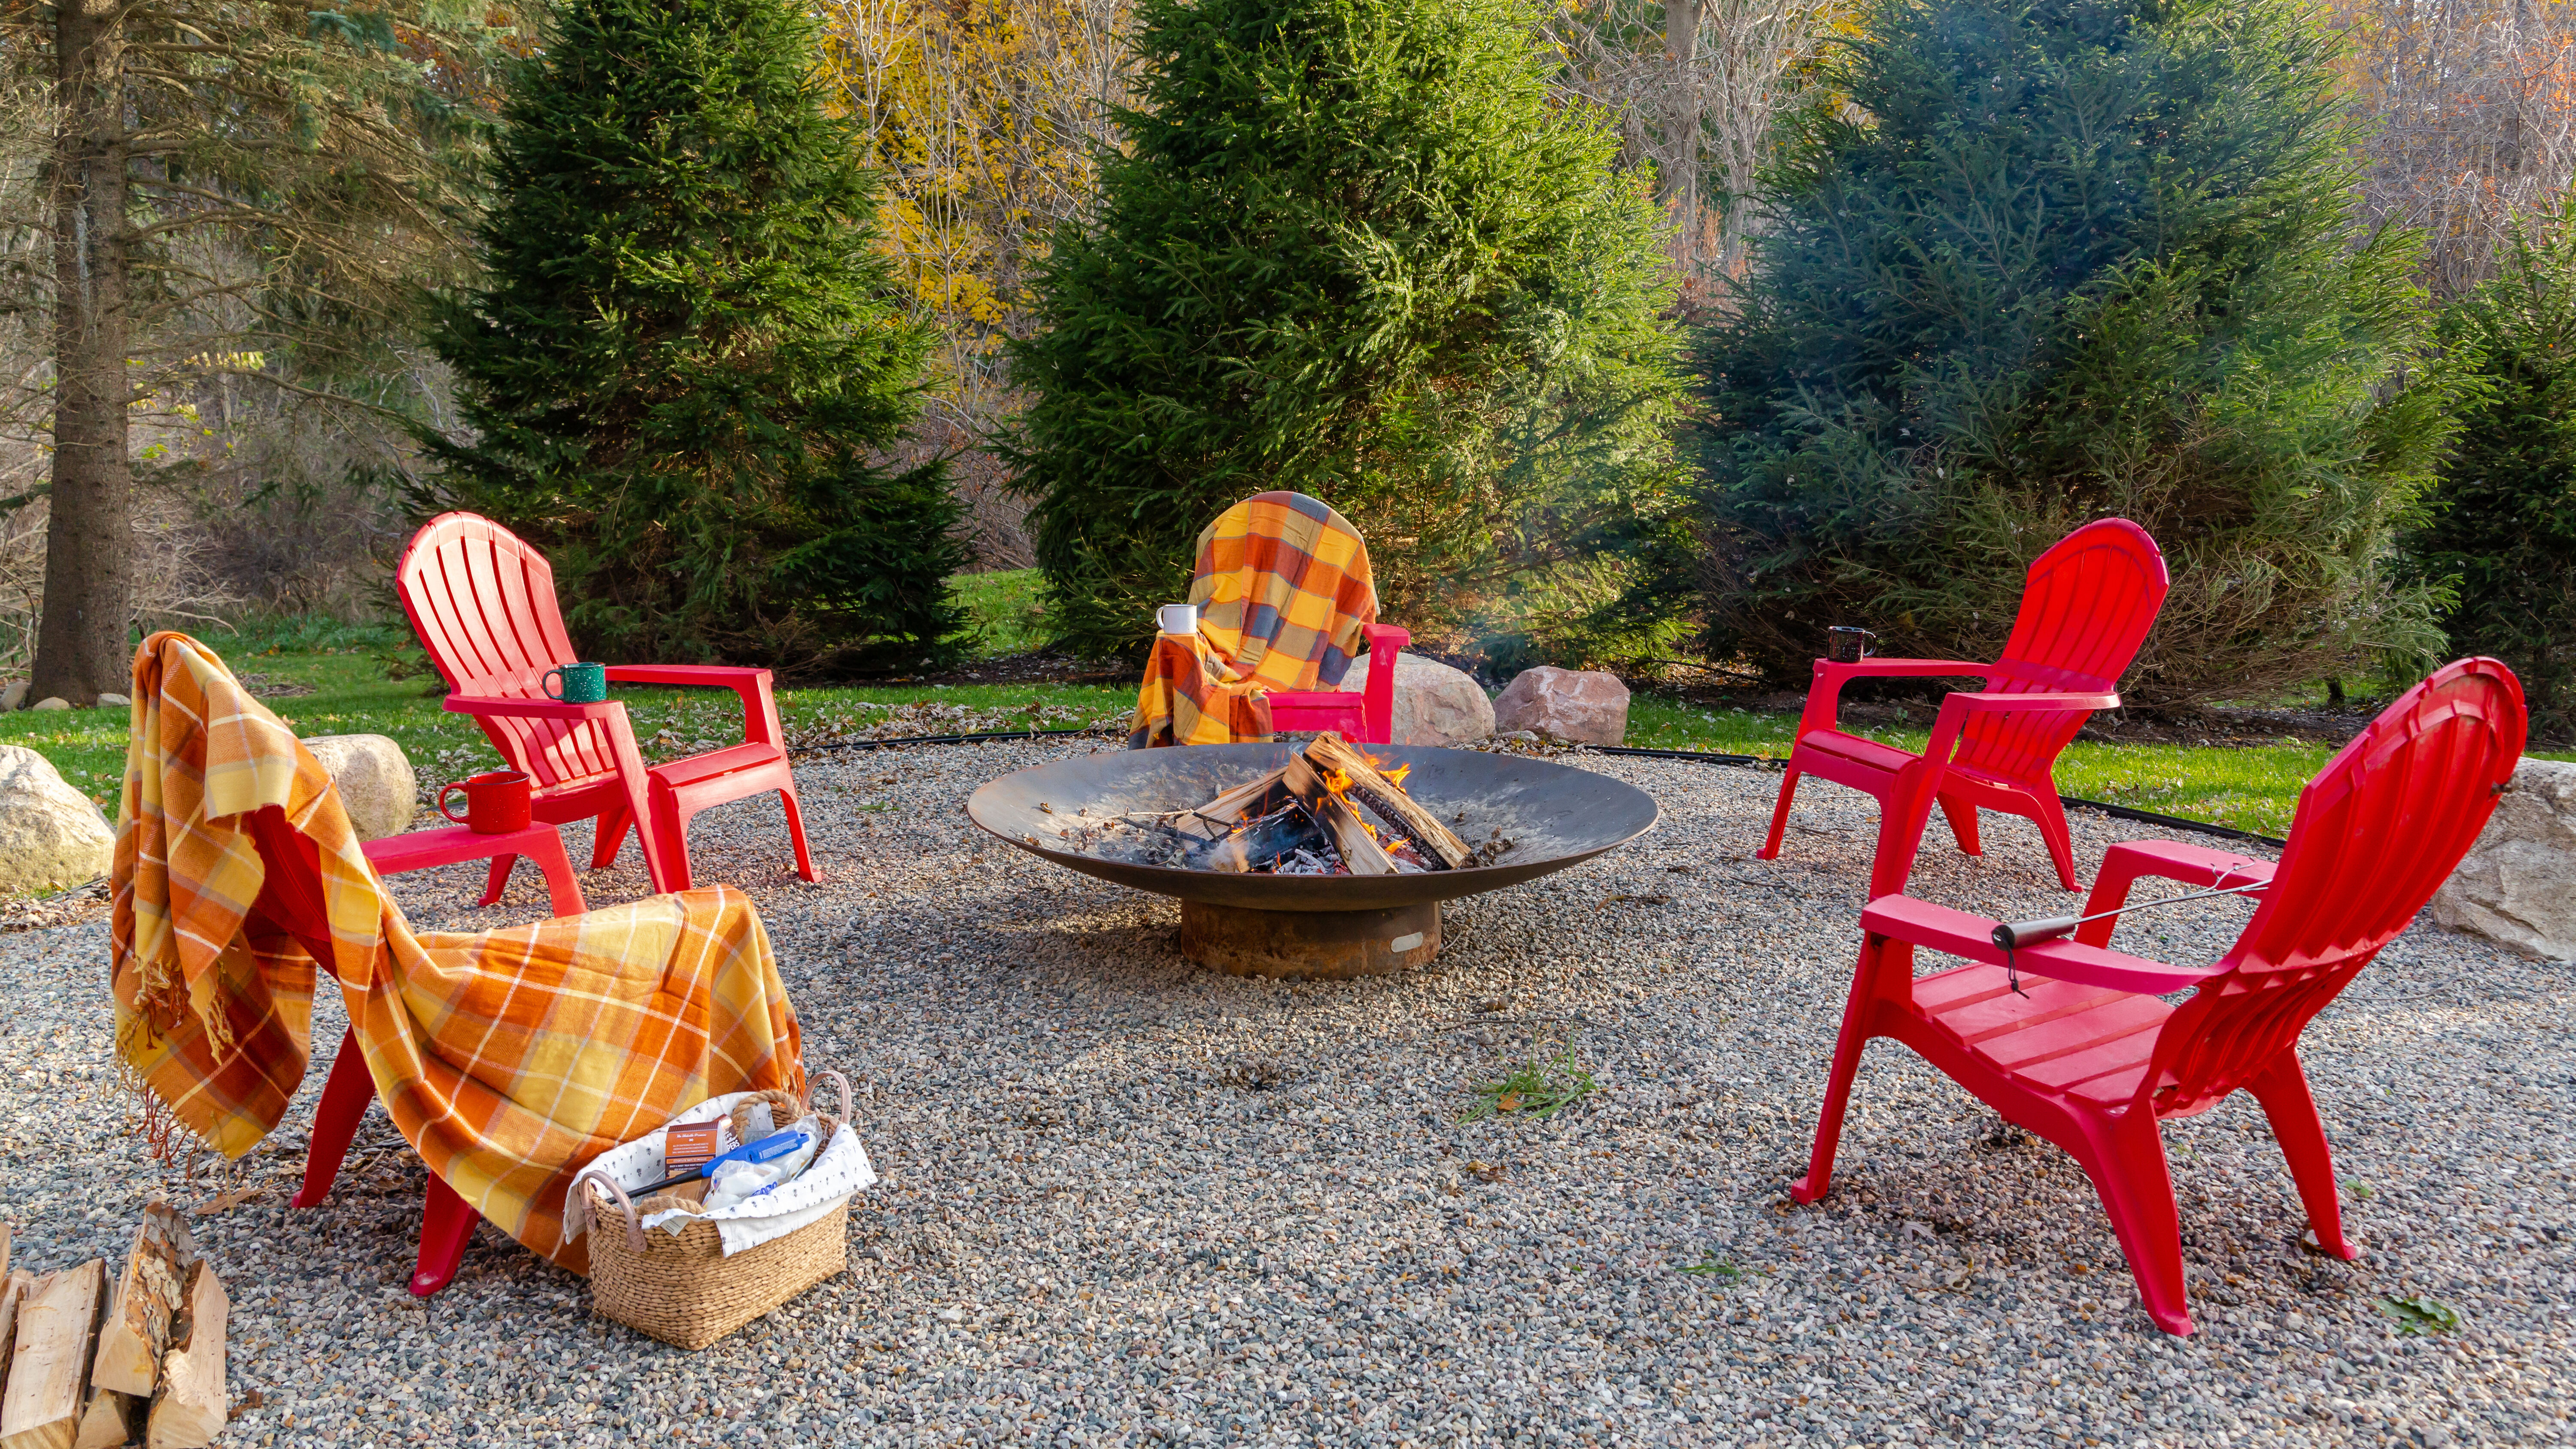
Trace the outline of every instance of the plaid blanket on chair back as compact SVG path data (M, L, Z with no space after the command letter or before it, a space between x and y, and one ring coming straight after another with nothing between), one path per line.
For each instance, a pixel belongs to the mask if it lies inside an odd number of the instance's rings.
M1362 648L1362 627L1376 619L1377 604L1364 540L1342 515L1315 498L1283 491L1259 494L1228 509L1197 540L1195 576L1188 600L1201 610L1196 639L1158 636L1131 724L1130 747L1267 740L1271 731L1266 692L1337 687Z
M195 640L167 631L146 640L134 664L130 745L113 869L112 976L119 1056L144 1086L156 1133L175 1123L229 1157L240 1157L277 1125L307 1068L317 964L334 974L378 1094L402 1135L461 1197L524 1244L575 1272L587 1270L587 1243L560 1234L565 1190L581 1165L709 1097L746 1088L802 1088L799 1029L759 919L746 898L726 887L691 891L508 930L414 934L367 862L327 773L296 737ZM262 807L279 806L295 833L316 848L333 959L323 964L253 914L269 869L247 822Z

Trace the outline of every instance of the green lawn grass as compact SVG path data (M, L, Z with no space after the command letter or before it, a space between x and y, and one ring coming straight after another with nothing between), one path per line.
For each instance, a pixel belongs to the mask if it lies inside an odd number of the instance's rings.
M469 717L449 714L402 626L298 620L261 623L198 635L246 680L307 686L313 692L266 701L300 735L372 733L400 742L427 786L497 766L497 757ZM2075 743L2061 759L2056 777L2064 793L2277 836L2286 831L2299 789L2333 753L2328 747L2290 744L2240 748ZM779 698L792 741L859 733L921 735L1123 724L1135 698L1124 685L904 685L787 689ZM123 767L129 716L120 708L0 714L0 741L38 749L74 784L112 811ZM1727 708L1642 693L1631 702L1630 745L1786 758L1797 716ZM740 740L740 709L729 691L620 688L645 753L654 762ZM977 655L991 658L1035 647L1041 627L1034 570L961 576L957 582L974 622ZM1894 745L1920 749L1927 731L1847 724L1847 728Z

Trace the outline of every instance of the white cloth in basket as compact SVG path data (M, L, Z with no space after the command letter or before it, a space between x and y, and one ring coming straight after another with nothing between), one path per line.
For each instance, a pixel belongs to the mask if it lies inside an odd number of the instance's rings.
M675 1234L696 1220L716 1224L727 1257L790 1233L827 1215L833 1207L878 1181L854 1129L844 1121L804 1173L770 1192L737 1205L712 1212L661 1211L642 1218L645 1230L666 1227ZM664 1128L599 1156L583 1172L606 1176L629 1195L664 1176ZM725 1118L737 1102L757 1094L745 1091L711 1099L672 1118L673 1125ZM576 1186L566 1225L567 1239L591 1227L587 1193Z

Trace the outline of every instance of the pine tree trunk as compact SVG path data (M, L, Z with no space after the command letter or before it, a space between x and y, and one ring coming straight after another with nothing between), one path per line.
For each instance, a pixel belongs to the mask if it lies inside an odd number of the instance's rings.
M61 106L54 202L56 400L45 591L30 695L90 705L101 691L122 691L129 676L128 641L132 613L131 472L128 457L128 326L125 240L127 196L121 37L124 0L56 0L57 99Z

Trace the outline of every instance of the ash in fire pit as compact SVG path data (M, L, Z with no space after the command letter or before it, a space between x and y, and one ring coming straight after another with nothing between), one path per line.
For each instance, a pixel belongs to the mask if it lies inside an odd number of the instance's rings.
M1481 845L1471 847L1402 788L1411 766L1373 759L1329 731L1292 754L1285 765L1256 780L1224 791L1202 804L1173 811L1121 813L1093 822L1077 811L1061 839L1074 850L1135 864L1241 873L1308 875L1416 873L1494 864L1514 847L1496 826Z

